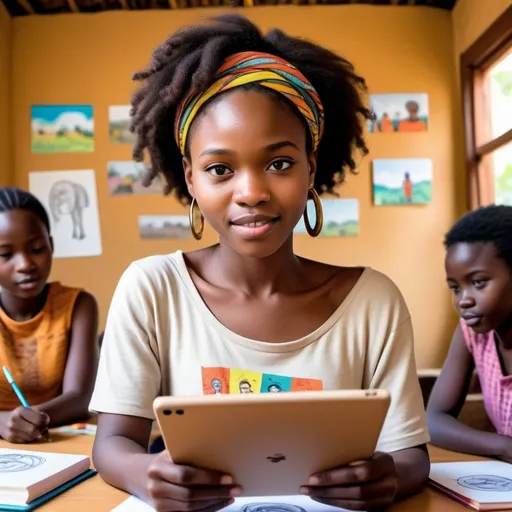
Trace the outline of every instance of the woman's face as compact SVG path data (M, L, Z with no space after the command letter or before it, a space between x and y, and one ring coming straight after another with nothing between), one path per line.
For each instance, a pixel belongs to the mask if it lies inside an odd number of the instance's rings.
M216 231L223 242L227 243L240 254L252 258L263 258L272 255L289 239L306 206L308 190L313 184L316 164L313 154L308 154L306 147L306 127L292 106L288 107L270 96L257 91L236 90L225 94L208 106L196 121L190 134L190 158L184 158L185 175L190 194L195 197L205 219Z

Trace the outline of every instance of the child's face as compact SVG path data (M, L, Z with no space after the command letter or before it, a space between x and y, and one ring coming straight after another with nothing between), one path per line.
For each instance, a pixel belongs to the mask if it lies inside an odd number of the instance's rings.
M453 304L458 313L475 332L482 333L497 330L512 318L512 276L511 269L503 259L498 257L495 248L492 244L477 243L471 244L455 244L448 249L445 261L445 266L448 285L453 290Z
M224 241L240 254L253 258L263 258L275 253L290 237L305 208L308 190L313 184L316 163L313 155L308 155L306 148L306 127L297 114L274 99L257 91L234 91L219 98L197 120L190 135L190 160L184 159L185 174L190 194L195 196L205 218Z
M47 229L38 217L31 212L19 209L0 214L0 285L4 291L20 298L29 298L34 297L41 293L46 283L50 273L52 260L52 245Z

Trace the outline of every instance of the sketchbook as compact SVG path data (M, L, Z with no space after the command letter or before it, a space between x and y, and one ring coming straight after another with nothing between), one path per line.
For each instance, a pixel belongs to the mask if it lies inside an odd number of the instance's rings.
M90 469L90 457L83 455L53 453L16 449L0 448L0 510L32 510L78 483L95 474L94 470Z
M512 465L501 461L476 461L472 462L431 463L431 468L429 482L431 486L470 508L477 510L512 510Z
M330 506L319 503L312 500L306 496L298 495L296 496L279 496L250 498L246 497L242 498L237 498L233 504L220 510L223 512L343 512L345 509ZM110 511L111 512L155 512L154 508L137 498L132 496Z

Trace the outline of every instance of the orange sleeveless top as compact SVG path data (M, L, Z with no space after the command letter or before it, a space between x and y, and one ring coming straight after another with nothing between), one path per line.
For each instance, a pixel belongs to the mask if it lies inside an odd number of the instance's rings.
M14 321L0 307L0 365L7 366L29 404L34 405L48 401L61 393L68 352L69 334L74 306L81 289L65 287L58 282L52 282L50 286L44 308L33 318L23 322ZM22 405L1 371L0 374L0 410L11 410Z

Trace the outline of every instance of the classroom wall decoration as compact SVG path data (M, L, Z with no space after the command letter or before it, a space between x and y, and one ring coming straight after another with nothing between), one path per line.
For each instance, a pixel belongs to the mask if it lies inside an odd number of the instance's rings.
M427 132L429 125L429 108L428 95L424 93L397 93L395 94L376 94L370 95L370 107L376 115L376 121L369 122L369 129L370 133L398 133Z
M147 168L146 164L132 161L112 161L107 164L108 191L110 195L127 195L150 194L163 194L163 185L160 177L156 177L150 185L146 187L142 184L142 180Z
M64 258L97 256L102 254L102 247L97 197L95 175L94 170L75 170L71 171L53 171L29 172L29 189L43 204L49 213L54 246L54 258Z
M189 219L187 215L142 215L138 220L140 237L143 239L181 238L191 238L192 236L189 224Z
M428 159L377 159L373 161L373 197L375 205L394 205L423 204L430 203L432 199L432 161Z
M319 236L335 237L350 236L357 236L359 233L359 201L356 199L321 199L323 210L323 227ZM315 211L313 201L308 201L307 205L309 218L312 225L315 223ZM295 228L294 233L300 235L307 234L302 216L300 220Z
M122 105L118 106L109 106L108 114L109 120L109 131L111 143L118 144L132 144L135 140L135 135L129 131L130 123L130 117L129 112L132 106L128 105Z
M94 151L94 126L93 107L89 105L36 105L31 107L31 152L36 153L77 153Z

